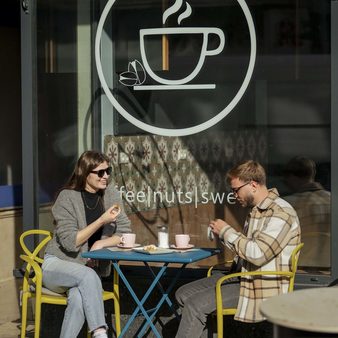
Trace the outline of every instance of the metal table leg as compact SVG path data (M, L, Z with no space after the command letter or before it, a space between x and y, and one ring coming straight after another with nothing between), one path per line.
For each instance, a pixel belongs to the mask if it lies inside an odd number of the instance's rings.
M166 301L169 306L174 314L178 319L178 315L176 311L173 307L172 301L170 300L169 295L171 291L175 285L182 272L186 265L187 264L183 264L180 268L178 272L171 282L167 289L165 291L163 288L160 282L158 280L157 285L162 295L162 296L157 305L152 311L152 312L149 318L150 318L152 321L155 316L161 307L164 302ZM142 328L138 336L138 337L142 337L148 325L148 320L142 327ZM154 278L154 280L156 279L156 275L151 267L145 261L145 265L147 266Z
M151 319L143 305L148 298L167 268L168 262L163 265L148 289L140 301L123 273L120 268L118 262L114 261L113 265L122 280L126 286L132 297L137 305L133 313L127 322L122 331L119 337L123 337L127 331L137 314L141 311L146 321L153 331L157 338L161 338L160 334L152 322L152 319Z

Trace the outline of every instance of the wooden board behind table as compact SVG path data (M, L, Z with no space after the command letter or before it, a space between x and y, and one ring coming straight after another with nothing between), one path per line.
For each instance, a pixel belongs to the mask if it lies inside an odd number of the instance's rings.
M199 267L206 267L220 263L232 259L233 255L230 250L226 248L217 240L210 241L207 236L207 228L210 220L217 218L224 219L238 230L241 231L247 211L236 205L232 206L221 206L208 203L210 204L199 204L196 209L195 205L183 205L167 208L160 208L155 210L145 211L128 215L132 223L132 229L136 234L136 242L143 245L152 244L157 244L157 226L163 224L169 225L169 240L170 244L175 244L175 234L185 233L190 234L191 238L190 243L198 247L220 247L224 248L224 252L219 255L192 264L192 266Z

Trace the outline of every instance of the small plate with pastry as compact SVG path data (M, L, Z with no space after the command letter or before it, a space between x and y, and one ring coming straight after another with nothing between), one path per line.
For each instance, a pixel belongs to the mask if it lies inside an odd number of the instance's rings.
M147 245L142 247L134 248L133 247L133 251L151 255L158 254L164 254L173 253L174 251L175 250L165 248L161 248L151 244L152 245Z

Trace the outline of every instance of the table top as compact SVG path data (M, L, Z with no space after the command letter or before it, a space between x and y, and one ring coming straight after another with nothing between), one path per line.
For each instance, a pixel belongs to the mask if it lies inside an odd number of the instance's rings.
M121 261L119 260L128 261L157 262L168 263L179 263L186 264L195 262L212 256L220 253L220 249L208 248L197 248L183 252L173 252L165 254L151 254L151 255L131 250L129 251L125 250L117 251L113 251L106 248L87 252L81 255L86 258L108 260Z
M261 304L261 312L271 323L285 327L300 330L313 332L332 333L338 333L338 287L320 287L295 291L287 294L268 299Z

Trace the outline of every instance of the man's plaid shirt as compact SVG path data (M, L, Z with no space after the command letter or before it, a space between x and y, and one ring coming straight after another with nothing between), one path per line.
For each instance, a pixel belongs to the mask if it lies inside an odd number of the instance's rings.
M291 263L291 254L294 249L300 242L300 230L299 221L296 212L289 203L279 197L277 189L270 189L267 197L258 205L253 207L245 222L243 234L228 226L220 232L220 236L224 238L224 243L242 259L242 271L290 271ZM240 296L235 319L246 322L255 322L265 320L259 311L261 303L268 298L283 293L287 293L289 284L288 278L277 276L255 276L249 277L241 278L240 287Z

